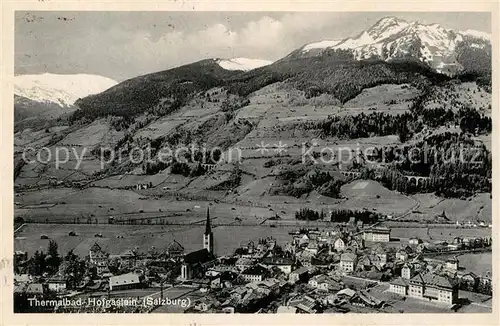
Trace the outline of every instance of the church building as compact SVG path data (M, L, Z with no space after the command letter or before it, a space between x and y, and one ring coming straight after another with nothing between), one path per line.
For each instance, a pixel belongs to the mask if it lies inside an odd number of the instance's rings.
M199 278L203 277L205 270L210 267L214 265L216 258L214 254L214 238L210 223L210 216L208 208L207 210L207 219L205 229L203 236L203 249L202 249L186 254L183 259L183 263L181 267L181 274L180 279L185 280L189 280L195 278Z

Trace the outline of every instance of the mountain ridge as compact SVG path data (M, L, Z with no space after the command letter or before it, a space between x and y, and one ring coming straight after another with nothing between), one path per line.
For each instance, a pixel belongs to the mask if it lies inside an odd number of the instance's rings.
M424 24L417 22L409 22L392 16L381 19L369 28L361 32L357 36L334 40L324 40L306 44L288 55L294 57L323 55L327 50L347 50L352 52L356 60L362 60L375 58L387 61L397 58L412 57L425 63L438 72L453 75L463 70L467 70L467 66L457 60L456 49L465 42L470 43L468 46L491 52L491 35L487 33L473 30L457 31L445 28L438 24Z

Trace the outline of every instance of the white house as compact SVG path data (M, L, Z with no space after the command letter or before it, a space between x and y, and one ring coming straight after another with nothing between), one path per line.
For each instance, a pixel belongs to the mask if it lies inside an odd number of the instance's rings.
M344 251L345 249L346 243L343 239L339 237L334 242L334 249L337 251Z
M340 269L344 272L348 273L354 271L355 265L356 267L357 258L356 254L352 253L344 253L341 255L340 264Z

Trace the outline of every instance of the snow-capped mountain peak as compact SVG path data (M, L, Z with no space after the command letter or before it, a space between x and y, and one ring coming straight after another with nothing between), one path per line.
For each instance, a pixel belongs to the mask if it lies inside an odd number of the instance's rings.
M81 74L74 74L68 75L46 73L35 75L19 75L14 77L14 94L39 102L51 102L59 104L61 106L68 106L73 105L76 100L92 94L97 94L117 84L115 80L105 77L97 75Z
M272 63L272 61L257 59L252 59L241 57L237 58L229 59L216 59L217 63L224 69L229 70L238 70L247 71L261 67L266 66Z
M491 41L491 34L488 33L469 29L470 30L460 31L458 33L464 36L467 36L480 39L487 41Z
M390 16L392 17L385 17L381 19L370 28L366 31L371 37L374 40L380 41L398 33L409 25L409 22Z
M419 60L439 72L453 74L463 68L457 60L456 47L464 41L468 41L468 46L484 50L490 42L490 34L473 30L461 31L449 30L438 24L424 24L417 22L410 22L394 17L383 17L372 26L354 37L346 38L340 41L321 41L305 45L291 55L298 56L311 56L322 55L325 51L338 49L350 51L355 59L360 60L374 58L388 61L393 59L409 57Z

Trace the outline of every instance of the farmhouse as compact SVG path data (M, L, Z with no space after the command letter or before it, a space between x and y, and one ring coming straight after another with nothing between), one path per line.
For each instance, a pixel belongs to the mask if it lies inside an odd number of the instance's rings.
M97 270L97 274L100 275L109 271L108 268L108 262L109 254L102 250L102 249L96 241L89 251L89 260L91 265L95 266Z
M312 279L309 280L308 285L315 289L321 290L322 291L337 290L337 291L341 289L341 287L338 283L331 279L327 276L322 274L314 276Z
M363 238L365 241L380 242L389 242L390 238L390 229L388 228L368 228L363 231Z
M413 251L410 246L405 246L397 251L396 254L395 259L396 257L396 261L403 261L403 262L408 260L410 255Z
M60 277L51 277L47 282L48 289L55 292L62 292L66 290L67 283L66 280Z
M346 245L346 240L340 237L334 241L334 249L337 251L343 251L345 249Z
M317 254L319 246L317 241L315 240L311 240L313 241L310 241L305 249L306 250L312 252L313 254Z
M177 257L181 256L184 252L184 248L180 243L175 240L173 242L169 244L166 250L169 256L172 257Z
M139 288L141 285L140 277L138 274L134 273L128 273L126 274L119 275L117 276L113 276L109 278L109 287L111 291L116 290L130 289L135 288Z

